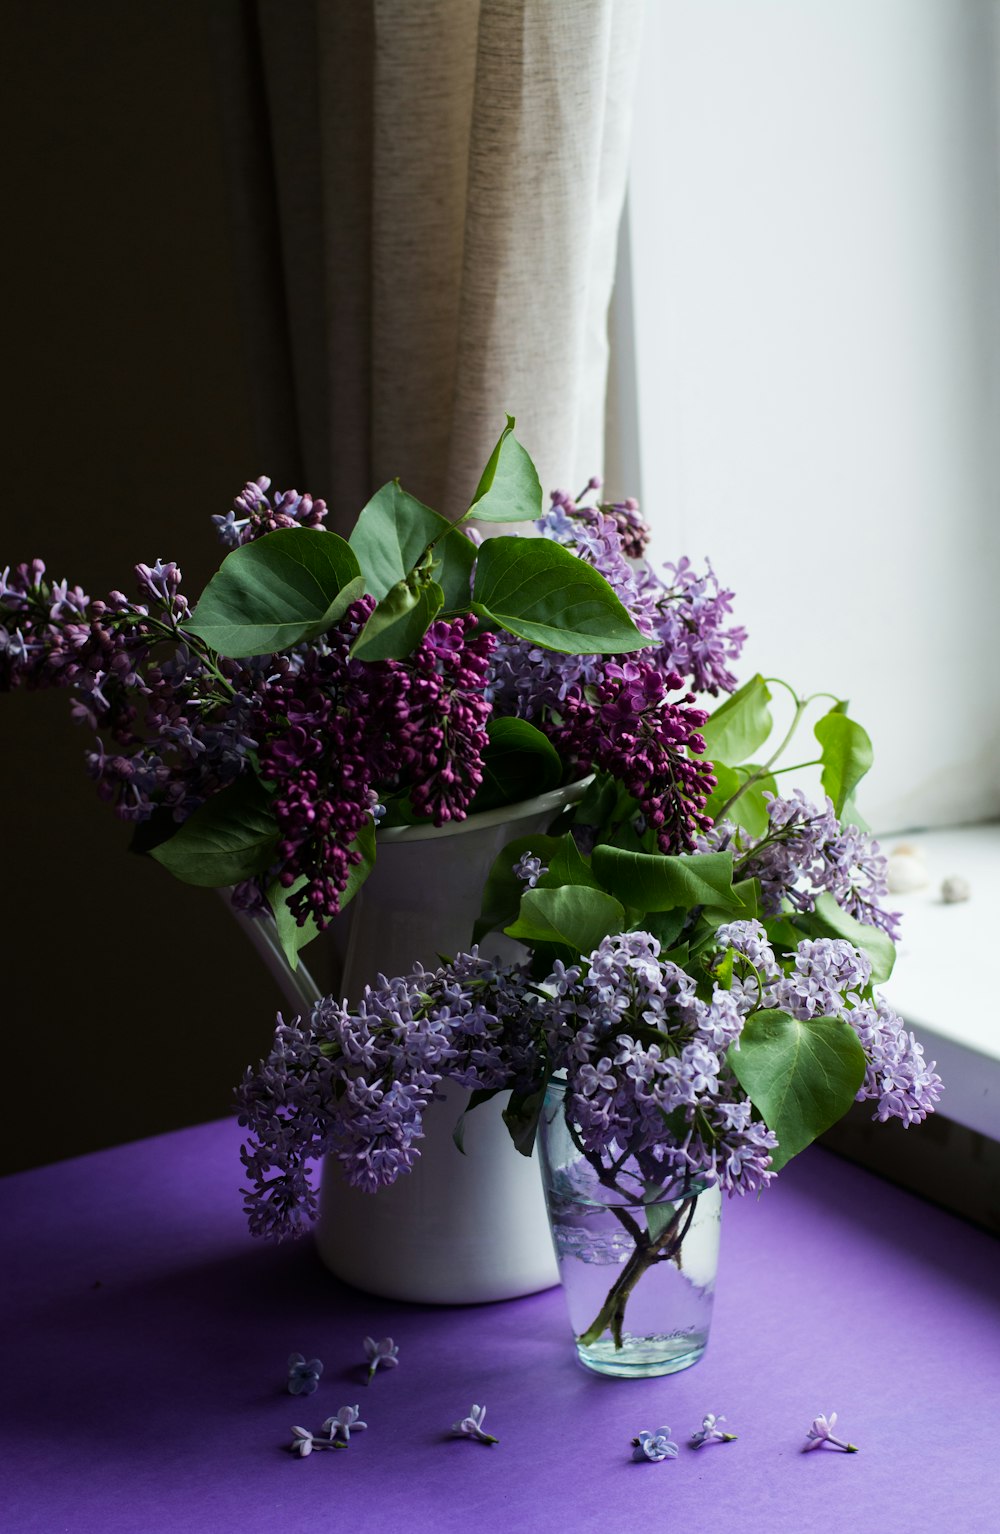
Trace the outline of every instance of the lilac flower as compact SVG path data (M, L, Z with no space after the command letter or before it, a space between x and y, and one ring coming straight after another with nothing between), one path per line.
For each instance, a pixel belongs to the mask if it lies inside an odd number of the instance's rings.
M822 1415L818 1416L813 1422L807 1433L807 1440L803 1452L814 1449L824 1444L829 1444L847 1452L858 1452L857 1446L843 1441L833 1436L833 1429L837 1420L837 1413L833 1412L828 1418Z
M704 1416L701 1428L692 1435L690 1442L691 1448L698 1448L709 1442L716 1441L723 1442L734 1441L738 1436L722 1430L717 1425L726 1420L724 1416L709 1413Z
M233 548L252 541L278 529L297 526L313 528L321 526L327 514L326 503L293 490L277 493L269 499L270 478L260 477L257 481L248 482L236 498L232 509L225 516L213 515L212 520L220 539L226 547Z
M639 589L645 596L654 595L656 615L652 630L662 646L663 664L690 678L695 691L716 694L735 690L736 680L728 665L740 656L747 632L740 626L726 626L732 611L733 592L722 588L710 564L706 561L706 574L699 575L686 557L677 563L665 565L666 581L647 566Z
M670 1437L670 1427L662 1426L653 1432L641 1431L632 1441L632 1459L641 1462L649 1461L657 1462L678 1456L678 1446Z
M313 1434L300 1426L292 1426L293 1439L289 1449L303 1458L311 1454L315 1445Z
M513 870L515 877L524 883L527 888L533 888L537 885L538 881L548 870L542 863L540 858L528 852L522 855L514 865Z
M647 825L656 831L662 852L691 851L697 836L712 826L703 809L716 783L711 764L697 759L704 750L704 739L697 733L708 715L694 706L694 694L685 694L674 701L667 694L684 686L681 676L673 671L664 675L653 661L631 656L621 663L606 662L603 681L586 691L574 684L562 704L558 721L549 731L558 750L584 770L598 766L618 780L634 796Z
M452 1433L461 1436L466 1436L487 1444L495 1444L500 1441L483 1430L482 1425L486 1409L485 1405L474 1405L471 1408L469 1415L452 1425Z
M321 1430L327 1434L331 1443L349 1443L352 1430L357 1431L367 1429L367 1424L360 1419L359 1406L342 1406L336 1414L325 1420Z
M900 914L883 910L880 902L887 892L887 861L877 842L855 826L840 823L828 797L822 810L809 803L800 789L787 798L768 797L769 829L758 839L726 822L719 823L699 844L701 850L714 850L719 845L732 846L735 855L737 877L761 880L765 911L770 915L779 913L786 898L801 912L813 911L818 895L829 892L843 909L860 922L882 929L895 941L899 930Z
M396 1367L398 1363L398 1345L394 1343L392 1337L385 1337L377 1342L367 1335L362 1341L369 1364L367 1380L369 1385L379 1366L388 1368Z
M291 1451L303 1458L308 1456L315 1450L334 1448L339 1449L347 1446L338 1441L330 1439L322 1439L300 1426L292 1426L293 1439L289 1447Z
M294 1395L315 1393L324 1366L321 1360L315 1358L307 1361L301 1353L292 1353L288 1359L288 1391Z

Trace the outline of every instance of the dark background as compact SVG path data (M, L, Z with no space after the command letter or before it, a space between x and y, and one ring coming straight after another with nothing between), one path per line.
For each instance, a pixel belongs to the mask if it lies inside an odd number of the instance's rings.
M6 52L2 99L6 485L0 515L0 567L37 555L94 596L116 586L131 592L133 563L175 557L193 597L220 559L209 514L225 511L245 479L280 469L259 461L252 440L247 378L238 322L222 141L206 7L197 0L152 4L126 0L9 0L4 9ZM154 863L127 854L128 831L98 799L82 764L89 733L70 723L67 694L48 692L0 696L0 911L5 1089L0 1169L11 1170L224 1114L243 1068L266 1051L279 995L216 893L180 886Z

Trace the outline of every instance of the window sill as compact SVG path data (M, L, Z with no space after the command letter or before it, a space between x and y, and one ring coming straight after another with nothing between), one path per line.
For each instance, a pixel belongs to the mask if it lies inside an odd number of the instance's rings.
M941 1109L953 1123L1000 1141L1000 1001L987 961L1000 942L997 916L1000 911L1000 824L982 824L908 834L883 840L883 851L904 844L920 851L931 882L926 888L888 897L888 903L904 914L895 972L882 990L922 1043L929 1059L935 1059L945 1085ZM949 905L941 899L941 881L951 876L962 876L972 888L970 900Z

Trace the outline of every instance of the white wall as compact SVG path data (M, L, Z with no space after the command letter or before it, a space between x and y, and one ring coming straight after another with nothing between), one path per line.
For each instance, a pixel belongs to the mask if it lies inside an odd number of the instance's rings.
M742 671L784 675L802 690L828 689L846 695L875 740L876 764L861 801L869 820L881 831L970 820L1000 814L1000 542L998 448L1000 289L995 7L987 0L649 0L637 104L630 197L629 278L635 315L639 463L611 448L608 469L639 483L662 557L708 555L738 596L738 615L751 631Z

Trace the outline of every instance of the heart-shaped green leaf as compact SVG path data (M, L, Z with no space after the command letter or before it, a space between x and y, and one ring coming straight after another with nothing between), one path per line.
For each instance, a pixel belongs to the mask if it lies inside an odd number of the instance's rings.
M479 551L474 588L473 611L482 613L510 632L533 643L564 653L603 654L631 652L652 643L641 634L610 586L593 567L550 539L501 536L487 540Z
M558 784L562 776L562 762L553 745L543 733L523 718L494 718L487 723L489 743L483 757L483 780L471 807L473 813L513 803L547 791Z
M737 1045L731 1046L726 1059L746 1092L780 1142L772 1157L772 1168L777 1171L850 1109L866 1072L866 1056L857 1035L846 1021L824 1017L801 1022L782 1010L770 1009L751 1014L744 1026Z
M493 451L481 478L467 516L481 522L511 522L521 520L535 520L542 515L542 493L537 471L528 453L513 436L514 418L508 414L506 425Z
M705 755L714 762L735 766L751 757L769 737L773 725L769 706L771 694L762 676L758 674L719 706L700 730L705 742Z
M579 955L589 955L605 937L623 931L625 914L619 901L599 890L584 885L568 885L557 888L528 888L522 896L517 920L505 929L507 935L532 945L539 943L563 945Z
M874 757L871 741L866 731L838 707L830 711L817 722L814 733L822 748L822 787L833 802L835 811L839 815L858 784L871 767Z
M349 541L365 580L365 590L379 600L414 571L431 542L450 532L453 524L403 489L397 479L381 487L361 511ZM468 593L463 605L468 606Z
M572 840L567 834L561 837L538 833L533 833L510 840L495 858L483 888L480 914L473 929L473 942L479 943L485 934L514 920L518 912L521 896L525 888L524 882L514 874L514 867L526 852L539 857L544 865L549 866L563 842Z
M321 635L342 617L348 606L364 593L359 564L348 544L336 535L319 529L283 528L232 551L209 582L186 627L222 655L243 658L279 651Z
M266 790L253 775L246 774L209 799L181 825L175 835L152 848L149 855L159 862L180 881L201 887L226 887L265 871L275 859L279 835Z
M733 858L730 852L682 855L645 854L602 845L593 850L591 865L602 886L625 904L643 912L668 910L678 907L689 908L700 905L735 911L741 907L740 897L733 891Z
M444 597L440 586L433 581L404 580L395 585L378 604L351 648L351 657L365 661L406 658L412 652L443 605Z

